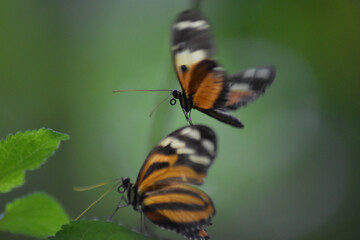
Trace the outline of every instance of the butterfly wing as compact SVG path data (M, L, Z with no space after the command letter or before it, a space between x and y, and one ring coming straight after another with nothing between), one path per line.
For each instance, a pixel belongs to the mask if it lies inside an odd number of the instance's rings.
M270 86L273 82L276 74L275 68L271 66L267 66L265 67L261 67L249 69L232 75L228 76L226 82L223 95L218 100L215 104L215 108L219 108L223 110L234 110L240 107L245 105L250 102L256 100L260 96L265 93L266 88Z
M203 17L201 13L195 10L188 10L179 14L174 23L172 29L172 55L174 64L179 81L184 92L188 95L190 95L189 88L190 79L193 74L192 71L197 64L203 60L213 58L215 53L213 41L213 36L208 21Z
M172 52L175 69L182 88L187 97L190 97L195 108L200 109L211 109L218 98L223 89L225 76L225 72L221 68L216 61L213 60L215 54L215 50L213 40L213 35L211 31L210 25L200 12L193 10L188 10L179 14L173 25L172 34Z
M203 240L207 240L210 239L210 238L206 230L207 229L199 229L201 230L197 230L185 232L181 232L182 235L189 239Z
M217 139L215 133L208 127L201 125L193 125L191 126L183 127L170 134L166 137L150 152L139 173L135 186L139 194L142 195L148 191L153 190L156 185L163 185L175 183L187 183L199 185L203 183L203 180L217 153Z
M215 208L209 196L201 190L182 183L176 183L163 186L155 190L145 193L142 203L142 211L153 223L167 229L175 231L191 239L208 239L208 237L205 227L211 224L211 218L215 213Z
M204 110L198 110L205 114L227 124L231 125L238 128L243 128L244 126L242 122L239 119L232 115L224 111L217 109L208 109Z

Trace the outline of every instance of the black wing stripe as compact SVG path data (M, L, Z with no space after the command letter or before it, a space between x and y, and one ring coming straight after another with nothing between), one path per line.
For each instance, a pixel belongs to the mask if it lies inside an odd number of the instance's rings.
M191 178L187 178L185 179L181 177L170 177L163 180L156 181L152 184L155 185L167 184L175 182L179 183L180 182L182 182L197 185L199 184L199 181L197 179Z
M198 198L199 199L203 201L203 198L198 194L196 192L184 189L176 188L177 189L172 189L158 190L146 194L146 198L148 196L155 196L164 195L164 196L168 194L176 193L180 194L187 195Z

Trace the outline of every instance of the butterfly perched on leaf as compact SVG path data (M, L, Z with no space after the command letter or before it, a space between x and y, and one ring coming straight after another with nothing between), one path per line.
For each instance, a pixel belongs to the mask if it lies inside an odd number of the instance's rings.
M136 181L133 185L128 178L122 178L121 184L118 188L119 193L124 193L121 199L125 204L120 203L112 215L121 207L132 205L135 210L140 211L152 222L157 225L166 229L172 230L190 239L204 240L209 238L205 227L211 224L211 218L215 213L215 208L209 196L204 192L190 185L198 185L202 184L209 168L213 162L217 154L217 138L213 130L208 127L201 125L193 125L178 129L166 137L150 152L142 166Z
M213 37L209 23L198 10L188 10L179 14L172 27L172 40L171 44L173 60L177 76L183 91L174 90L172 93L174 99L179 99L181 107L187 120L191 125L191 110L194 108L220 121L242 129L243 125L240 120L227 112L239 108L256 99L265 92L266 88L272 84L276 73L275 68L271 66L267 66L248 69L238 73L228 75L217 62L214 58L215 52ZM172 100L172 105L177 100Z

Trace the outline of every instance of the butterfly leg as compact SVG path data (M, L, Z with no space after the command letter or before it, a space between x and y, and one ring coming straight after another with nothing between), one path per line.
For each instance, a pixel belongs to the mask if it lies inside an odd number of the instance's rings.
M121 197L115 209L111 215L107 218L107 221L110 221L115 214L118 210L119 209L121 208L129 205L130 204L126 203L126 200L124 196L121 196ZM121 204L122 200L123 201L127 204L123 205Z
M144 215L142 211L140 211L140 232L148 233L149 231L146 224L146 217L145 219ZM144 226L144 230L143 228Z
M191 116L191 112L185 112L185 111L184 109L184 113L186 120L190 123L188 124L193 125L192 123Z
M188 113L188 122L191 124L189 125L194 125L192 124L191 113L191 109Z
M187 112L186 111L184 108L182 108L184 115L186 119L189 123L191 126L192 124L191 118L189 113Z

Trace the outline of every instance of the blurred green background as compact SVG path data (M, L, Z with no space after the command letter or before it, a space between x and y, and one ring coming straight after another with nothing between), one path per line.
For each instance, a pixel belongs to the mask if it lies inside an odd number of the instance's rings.
M192 115L193 122L210 125L217 132L219 140L219 154L202 188L213 198L217 212L208 230L212 239L274 240L303 239L360 239L359 139L360 133L360 2L353 0L292 1L204 0L201 6L202 11L212 24L220 63L231 73L258 65L275 64L278 73L274 83L259 100L234 113L245 125L245 129L238 130L194 111ZM137 89L180 88L173 69L170 54L170 27L176 15L190 6L192 1L180 0L152 0L94 1L76 0L54 1L19 1L9 0L0 2L0 137L5 138L9 133L46 127L69 134L72 138L63 144L49 162L36 171L27 173L25 185L7 194L0 195L0 212L4 212L4 204L17 197L36 191L46 191L58 199L73 219L107 188L83 192L72 192L73 186L83 186L123 176L135 181L139 170L147 154L160 139L174 130L187 124L179 105L172 107L167 103L163 104L151 119L147 115L167 93L111 93L116 89ZM114 191L85 215L87 219L106 219L116 206L120 194ZM129 207L118 211L114 219L131 228L139 229L140 215ZM161 229L149 223L152 233L174 239L184 239L176 234ZM0 233L0 239L28 239L23 237Z

